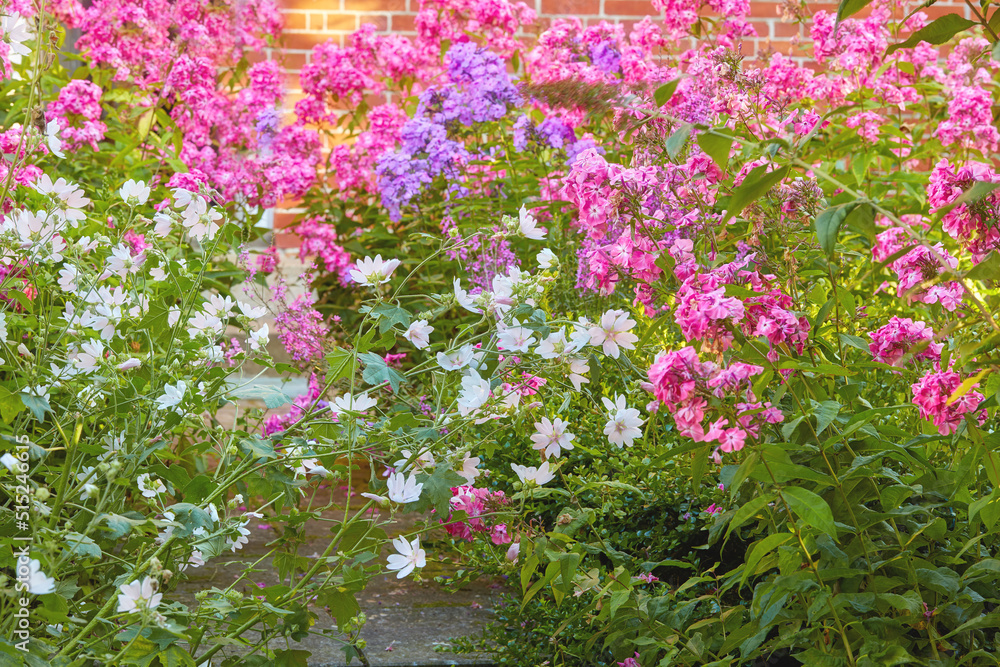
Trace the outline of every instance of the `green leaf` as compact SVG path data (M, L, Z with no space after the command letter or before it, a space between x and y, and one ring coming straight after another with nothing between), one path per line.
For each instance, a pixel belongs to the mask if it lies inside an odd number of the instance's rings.
M798 515L806 524L818 529L827 534L836 541L837 534L831 509L825 500L817 494L799 487L786 487L781 490L781 495L794 513Z
M974 280L981 282L988 281L1000 281L1000 255L995 251L991 251L987 257L977 264L965 274L965 277Z
M751 499L737 510L730 521L726 533L727 539L731 532L758 514L762 509L775 500L775 494L766 494Z
M238 445L241 451L250 456L257 459L276 459L277 455L272 442L268 439L258 435L241 440Z
M794 535L790 533L776 533L769 535L755 543L748 553L741 580L740 585L744 585L748 578L757 574L756 569L763 558L777 548L787 543L793 539Z
M832 258L835 248L838 235L842 224L847 217L861 202L855 201L830 207L821 212L815 219L815 231L819 244L828 257Z
M984 368L976 374L965 379L952 393L946 401L946 405L951 405L965 395L975 387L985 375L992 371L990 368Z
M813 414L817 420L816 432L818 436L835 420L841 408L841 404L835 401L824 401L819 403L814 403L814 407Z
M214 527L212 519L207 511L199 507L189 503L178 503L166 508L166 510L172 512L175 516L174 521L183 525L174 529L174 535L179 538L189 537L199 527L204 528L207 532L211 532Z
M70 532L65 537L65 542L71 553L79 557L96 559L100 559L103 554L101 549L92 539L77 532Z
M685 123L668 137L664 144L670 159L676 159L680 152L688 141L693 127L691 124Z
M413 506L414 511L421 512L433 507L439 516L447 516L448 509L452 495L451 488L467 484L467 480L454 472L448 463L439 463L432 474L427 476L418 477L418 481L424 484L420 498Z
M145 524L147 520L134 512L129 513L135 515L141 518L131 517L127 515L109 514L104 514L99 517L98 522L102 521L106 524L108 531L107 537L113 540L116 540L130 533L133 528Z
M331 383L338 380L349 378L353 374L354 368L354 353L350 350L342 348L337 348L325 356L329 368L327 374L327 381Z
M719 130L713 129L700 133L697 137L696 141L703 152L710 157L720 169L724 171L728 165L729 157L734 137L723 133Z
M748 174L740 186L734 190L721 221L723 224L741 212L745 207L765 194L775 185L779 183L787 174L790 168L786 166L767 172L768 165L760 165Z
M44 422L45 412L53 412L47 400L44 396L37 396L23 392L19 395L22 402L32 413L36 420Z
M5 387L0 386L0 418L7 424L11 424L18 414L27 408L19 393L12 392Z
M262 401L267 408L272 409L281 407L292 402L291 398L281 390L271 385L251 384L247 384L235 388L228 393L231 397L243 400L257 400Z
M933 21L923 28L914 33L906 41L890 46L886 52L886 56L902 48L911 48L923 41L933 45L939 45L948 41L956 34L978 24L957 14L948 14Z
M943 567L934 569L924 568L917 568L916 573L918 581L927 588L947 596L955 595L959 591L960 581L959 576L954 571Z
M377 386L388 382L394 393L398 393L401 382L405 379L402 375L387 365L384 358L380 355L368 352L357 357L366 364L362 376L365 382Z
M676 79L660 86L654 93L654 99L657 106L662 106L668 102L672 97L679 83L680 79Z
M358 614L360 607L353 593L342 587L334 589L325 589L318 599L319 605L325 607L330 615L336 622L339 630L343 631L348 622Z
M838 8L837 17L837 23L855 14L872 2L872 0L842 0Z
M404 309L394 305L383 303L372 310L372 314L376 316L379 321L379 329L380 333L384 333L397 324L405 330L409 326L411 319L410 313Z

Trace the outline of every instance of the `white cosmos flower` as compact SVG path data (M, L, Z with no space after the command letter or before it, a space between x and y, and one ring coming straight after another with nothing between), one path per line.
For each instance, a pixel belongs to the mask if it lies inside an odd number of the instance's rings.
M400 260L396 259L387 260L383 260L380 254L373 258L367 257L356 261L355 268L350 270L350 276L358 284L370 286L375 286L388 282L393 272L400 264Z
M420 547L418 535L410 543L403 537L395 538L392 543L398 554L392 554L388 556L388 570L398 570L397 579L401 579L413 572L415 568L423 568L426 563L426 552Z
M355 396L350 393L346 393L334 400L334 412L338 414L342 412L348 412L363 413L376 406L378 401L365 393Z
M459 370L470 364L473 360L475 354L473 346L470 343L461 348L447 353L443 352L438 352L436 356L438 363L443 370L452 371Z
M478 314L482 311L475 305L475 298L470 296L468 292L461 287L461 283L459 278L455 278L453 281L453 287L457 303L462 307L470 312Z
M434 327L429 325L427 319L423 319L412 322L402 336L414 345L418 349L425 349L429 344L429 335L434 331Z
M533 448L541 451L544 457L559 457L563 449L570 450L574 448L572 441L576 436L566 430L567 424L558 417L552 422L545 416L541 421L534 424L537 433L529 436L533 443Z
M165 410L177 407L183 401L187 388L185 381L179 380L175 385L167 384L164 387L164 394L156 399L157 408L161 410Z
M137 487L145 498L153 498L161 494L166 493L167 489L163 481L153 476L149 473L143 473L136 478Z
M155 580L150 577L146 577L140 581L135 581L121 585L118 597L118 605L117 612L141 613L143 611L151 611L159 605L162 599L162 594L157 592L158 585Z
M55 580L44 573L41 569L40 562L36 559L30 559L26 556L21 556L18 560L18 578L26 581L28 592L34 595L42 595L54 592L55 588ZM25 567L28 571L26 577L20 576Z
M142 181L137 181L130 179L120 188L119 193L122 199L130 206L143 205L147 202L152 190Z
M393 501L402 504L412 503L418 501L424 484L416 482L416 475L412 473L408 477L401 473L394 473L387 479L388 493L388 498Z
M46 128L46 136L48 148L52 154L61 159L65 158L65 155L62 151L62 142L58 136L60 129L58 121L54 119L47 123Z
M596 346L602 346L604 354L617 359L620 355L619 346L626 349L634 349L634 343L638 341L638 337L628 331L636 325L636 321L630 319L625 311L612 309L603 314L599 325L589 328L590 344Z
M532 467L528 467L515 464L511 465L512 470L516 473L522 483L526 485L532 483L542 486L556 477L550 470L549 462L545 461L538 468Z
M490 381L481 377L475 370L461 380L461 390L457 402L459 412L463 417L477 411L489 400L490 394Z
M526 328L521 326L518 320L514 319L512 325L503 327L498 334L498 348L502 350L513 352L528 352L535 342L532 331Z

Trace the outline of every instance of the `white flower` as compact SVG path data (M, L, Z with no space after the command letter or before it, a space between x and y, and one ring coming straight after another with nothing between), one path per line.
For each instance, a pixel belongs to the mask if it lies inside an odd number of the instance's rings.
M480 457L471 457L466 455L463 461L461 470L455 470L455 473L467 480L468 484L473 484L475 480L481 473L477 466L481 463Z
M346 393L334 400L334 413L349 412L362 413L376 406L378 401L367 394L361 394L353 397L351 393Z
M121 585L118 600L117 612L141 613L143 611L150 611L156 608L162 599L162 594L157 592L157 582L149 576L141 580Z
M76 266L70 264L66 264L60 268L59 275L58 284L63 291L74 294L77 294L79 287L77 283L77 279L79 274Z
M476 371L472 371L471 373L463 378L461 384L461 390L457 402L459 412L462 416L466 416L478 410L487 402L490 396L490 381L481 377Z
M534 424L537 432L530 436L534 449L542 451L544 457L554 456L559 458L562 449L570 450L574 448L571 441L575 439L575 435L566 431L567 424L558 418L551 422L546 416L542 421Z
M124 201L131 206L138 205L144 205L147 201L152 190L142 181L137 181L130 179L119 189L119 194Z
M167 489L162 480L152 476L150 473L143 473L136 478L137 487L145 498L152 498L166 492Z
M516 541L511 544L506 553L505 556L508 561L515 562L519 559L520 545L520 541Z
M63 178L58 178L54 183L47 174L44 174L32 185L39 193L50 197L56 206L55 214L70 223L74 228L78 226L79 222L86 219L86 215L81 209L91 203L90 199L84 196L84 191L75 184L67 181Z
M579 392L583 383L589 383L589 379L585 376L590 372L589 364L586 359L578 358L573 358L569 360L570 373L567 378L572 382L575 391Z
M182 223L191 238L201 241L205 239L213 240L221 227L217 222L223 218L222 214L213 208L209 210L207 201L202 197L196 195L190 202L182 213Z
M412 473L407 477L402 473L396 473L389 476L387 482L389 499L400 504L405 504L418 501L424 484L416 482L416 475Z
M540 268L544 270L550 269L557 262L557 258L551 249L546 248L536 254L536 260Z
M616 444L620 449L623 445L631 447L635 439L642 436L641 426L644 422L637 409L627 407L625 396L617 395L614 404L605 396L602 400L609 413L609 419L603 431L611 444Z
M404 537L399 537L393 540L392 544L399 553L388 555L388 570L398 570L397 579L401 579L412 573L415 568L423 568L426 563L426 552L420 547L419 536L408 543Z
M86 342L81 345L82 352L78 353L73 363L77 370L85 373L89 372L96 371L98 363L104 359L104 346L102 342L92 338L89 342Z
M596 346L602 346L603 352L607 355L617 359L620 353L619 346L626 349L634 349L634 343L638 341L638 337L628 331L637 323L630 319L625 311L612 309L603 314L599 325L589 329L590 344Z
M250 349L254 351L265 348L269 341L269 328L267 323L264 323L258 331L250 333L249 340Z
M412 462L413 469L422 471L429 468L433 468L435 464L435 458L430 450L423 450ZM399 452L404 458L398 460L393 463L393 467L397 470L405 472L411 470L411 460L413 456L410 450L403 449Z
M9 452L7 452L0 456L0 464L2 464L11 472L17 472L20 468L20 463L18 459Z
M545 231L537 226L537 222L530 212L522 205L519 212L519 230L520 234L529 239L536 240L541 240L545 238Z
M164 387L164 394L156 399L157 409L165 410L177 407L183 400L187 389L186 384L183 380L178 380L177 385L166 384Z
M58 136L60 129L58 121L54 119L47 123L46 128L46 135L48 148L52 154L61 159L65 158L65 155L62 151L62 143Z
M6 313L0 313L0 341L6 341L8 337L7 324L7 317Z
M388 282L393 272L400 264L400 260L395 259L387 260L383 260L380 254L373 258L367 257L356 261L355 268L350 270L350 275L355 282L362 285L374 286Z
M516 473L523 484L533 483L541 486L552 480L555 477L550 470L548 460L537 468L533 467L527 467L515 464L511 465L512 470Z
M237 300L237 306L243 315L252 320L262 317L267 313L267 308L263 306L258 307Z
M470 364L473 360L474 356L474 348L470 345L466 345L461 348L448 353L442 352L438 352L436 356L438 363L443 370L452 371L459 370Z
M129 273L136 273L143 264L145 260L145 254L141 252L138 256L133 256L130 248L122 243L111 249L111 255L107 261L107 267L105 271L101 276L102 280L112 275L116 275L124 279Z
M429 344L429 335L434 331L434 327L429 325L427 319L423 319L412 322L402 336L414 345L418 349L425 349Z
M475 299L469 296L468 292L461 288L461 284L460 279L456 278L453 281L453 287L457 303L466 310L477 314L481 312L479 308L475 304Z
M81 499L87 500L98 495L99 491L98 487L93 482L95 477L93 466L85 466L81 472L76 473L77 481L83 484L81 492Z
M139 359L131 358L119 364L118 364L116 368L121 371L125 371L133 369L141 366L143 362Z
M26 556L21 556L18 560L18 580L26 583L29 593L36 595L42 595L54 592L55 588L55 580L44 573L41 569L40 562L36 559L30 559ZM23 573L26 568L27 572Z
M513 319L513 326L504 327L498 334L498 349L514 352L527 352L536 341L529 329L522 327L517 319Z
M8 43L9 47L8 57L11 63L19 65L22 57L30 54L30 47L26 44L32 37L32 32L26 19L18 14L0 16L0 33L2 40Z
M227 538L227 544L234 553L245 545L249 543L249 536L251 532L246 526L246 522L242 525L237 527L237 533L234 538Z

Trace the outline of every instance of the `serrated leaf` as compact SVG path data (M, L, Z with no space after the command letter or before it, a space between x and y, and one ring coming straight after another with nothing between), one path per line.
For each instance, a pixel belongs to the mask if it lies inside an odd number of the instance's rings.
M378 386L388 382L392 389L393 393L398 393L401 382L405 379L404 376L388 366L382 356L372 353L367 353L357 356L365 365L362 375L364 381L374 386Z
M78 557L97 559L101 558L103 553L99 546L89 537L76 532L66 534L64 542L71 553Z
M409 326L411 319L410 313L404 309L394 305L383 303L372 310L372 314L378 318L379 322L379 329L380 333L384 333L397 324L405 330Z
M237 387L230 391L229 395L234 398L244 400L257 400L262 401L267 408L272 409L281 407L292 402L291 398L281 390L271 385L251 384L241 386Z
M978 24L957 14L948 14L933 21L928 25L912 34L908 39L903 42L892 45L886 50L886 56L902 48L912 48L922 42L926 42L932 45L939 45L948 41L956 34Z
M257 435L241 440L238 445L241 451L255 459L276 459L277 455L275 451L274 446L270 439Z
M36 420L40 421L44 421L46 412L53 412L47 399L43 396L35 396L21 391L20 398L24 406L31 411Z

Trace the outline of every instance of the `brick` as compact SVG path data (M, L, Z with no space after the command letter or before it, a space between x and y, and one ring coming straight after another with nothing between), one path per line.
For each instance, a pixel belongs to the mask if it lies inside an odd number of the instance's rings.
M358 29L358 23L357 16L349 14L331 13L327 13L325 17L325 31L345 31L352 32Z
M604 5L604 15L608 17L617 16L623 16L642 17L648 15L653 15L656 13L650 3L640 0L605 0Z
M277 248L281 250L286 250L300 247L300 239L296 234L289 232L276 232L274 235L274 243Z
M544 15L571 15L575 16L586 15L597 15L601 14L601 0L541 0L541 13Z
M348 11L371 12L387 12L391 11L398 12L403 12L407 11L407 0L344 0L344 9Z
M337 41L336 36L327 34L294 33L292 34L284 35L284 44L287 49L303 51L310 51L318 45L326 42L333 38Z
M791 23L776 22L771 25L773 25L774 36L778 38L788 38L801 35L803 30L799 24Z
M304 53L286 52L281 60L282 64L286 70L294 72L300 71L306 65L306 56Z
M394 14L390 16L389 27L393 32L404 33L415 33L415 14Z
M274 223L274 229L284 229L292 225L296 218L296 214L286 211L279 210L275 212ZM283 208L289 208L288 206Z
M285 10L304 10L321 11L340 10L341 0L279 0Z
M308 29L308 15L303 12L286 12L284 15L284 28L286 31L293 30L304 30Z
M376 31L383 32L388 31L388 16L384 15L360 15L358 19L359 25L370 24L375 25Z

